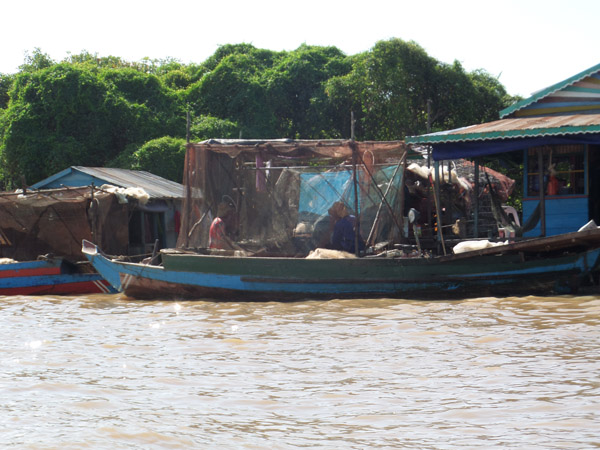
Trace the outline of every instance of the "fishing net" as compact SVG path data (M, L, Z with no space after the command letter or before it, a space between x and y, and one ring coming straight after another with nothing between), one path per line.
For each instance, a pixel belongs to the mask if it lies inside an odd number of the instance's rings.
M358 218L356 222L361 239L367 241L396 240L402 228L403 179L406 150L403 142L360 142L335 140L319 141L280 140L276 141L235 140L210 141L188 145L184 174L186 197L184 201L178 248L201 249L208 247L211 224L218 215L219 205L228 204L232 212L227 221L227 234L242 249L258 254L304 256L311 250L327 244L332 227L329 211L334 203L341 202L350 214Z

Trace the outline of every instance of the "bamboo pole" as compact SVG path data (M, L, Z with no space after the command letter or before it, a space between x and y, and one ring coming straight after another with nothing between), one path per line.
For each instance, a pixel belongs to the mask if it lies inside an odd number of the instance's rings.
M440 199L440 186L439 161L435 161L434 164L435 175L434 186L434 199L436 211L437 219L437 228L438 238L442 246L443 254L445 255L447 254L442 230L442 221Z
M360 222L358 194L357 166L358 151L357 147L354 145L352 146L353 156L353 176L354 198L355 222L355 254L358 258L359 254L359 244Z

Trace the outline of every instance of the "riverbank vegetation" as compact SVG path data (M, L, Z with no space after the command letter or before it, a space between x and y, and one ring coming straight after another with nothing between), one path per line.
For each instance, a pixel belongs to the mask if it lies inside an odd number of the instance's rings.
M351 137L351 111L355 119L354 133L357 140L394 140L431 131L444 130L497 119L499 111L515 101L495 77L483 70L467 72L460 63L446 64L431 57L417 43L391 39L376 43L371 50L357 55L346 55L335 47L303 45L293 51L274 51L257 48L250 44L224 45L202 63L184 64L172 59L131 62L112 56L105 57L85 52L55 62L39 48L27 55L17 74L0 74L0 189L11 189L34 183L72 165L117 167L146 170L181 183L185 144L190 116L189 138L194 141L212 138L283 138L316 139Z

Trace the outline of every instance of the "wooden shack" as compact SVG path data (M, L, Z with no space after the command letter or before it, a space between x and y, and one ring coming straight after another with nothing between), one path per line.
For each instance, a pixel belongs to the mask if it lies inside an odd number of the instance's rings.
M522 152L524 164L523 182L524 186L522 223L534 223L534 228L523 232L524 236L547 236L576 231L591 220L600 225L600 63L540 91L500 112L500 120L457 129L406 138L407 144L431 146L433 160L440 161L461 158L477 159L485 156L516 151Z
M123 196L123 202L130 202L128 226L128 247L126 253L130 255L142 254L151 252L157 239L161 248L176 246L179 229L181 205L183 196L183 185L144 171L138 171L114 168L107 168L72 166L31 186L30 189L53 189L65 187L86 187L93 186ZM137 200L132 199L137 195Z

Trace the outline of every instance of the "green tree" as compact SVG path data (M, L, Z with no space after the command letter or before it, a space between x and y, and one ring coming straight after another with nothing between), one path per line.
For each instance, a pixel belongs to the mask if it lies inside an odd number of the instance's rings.
M392 39L378 42L369 52L346 56L338 48L303 45L291 52L273 52L245 43L222 46L204 62L185 65L171 58L130 62L114 56L103 57L84 51L57 63L37 48L27 56L18 74L0 76L0 181L6 186L17 184L21 174L31 183L71 165L110 165L119 167L150 166L144 155L151 154L160 160L158 153L169 148L166 144L142 151L144 144L167 135L179 140L186 136L186 108L194 118L191 128L193 140L224 137L265 138L349 138L351 134L350 114L355 116L355 138L359 140L386 140L457 127L496 119L499 111L514 102L498 79L481 70L469 73L457 62L446 64L433 59L417 43Z
M185 132L185 116L183 109L174 92L167 88L157 76L128 68L108 69L101 71L101 78L121 97L129 104L132 115L130 125L125 132L131 142L143 142L166 135L178 135L183 136Z
M1 149L3 159L2 176L6 185L16 184L23 174L28 182L33 183L71 165L101 166L114 159L133 144L141 145L148 140L170 134L183 136L185 132L185 117L174 93L166 88L156 76L139 72L132 69L92 69L88 65L61 63L35 72L22 72L16 76L11 94L11 101L2 120L4 129Z
M190 129L190 133L192 141L199 141L211 139L226 138L232 139L238 137L239 133L239 128L237 124L231 121L211 116L202 116L197 119L193 120Z
M267 89L267 96L270 107L277 121L276 135L283 137L292 137L313 138L326 137L330 133L324 130L323 125L329 122L327 119L329 111L328 104L324 102L325 82L331 77L344 75L350 71L351 67L343 53L335 47L323 47L303 45L297 49L284 55L272 69L267 69L263 76Z
M481 123L494 120L499 119L499 112L508 107L516 101L522 100L522 98L511 96L507 93L506 89L500 82L497 77L494 77L484 70L481 69L470 72L469 76L475 88L478 108L475 112L476 119L472 122L477 124L477 118Z
M0 110L7 108L9 103L10 97L10 91L12 87L14 79L14 75L4 74L0 73Z
M51 67L57 63L47 54L42 52L39 48L35 48L32 54L26 51L24 64L22 64L19 68L21 72L33 72Z
M328 129L331 137L346 138L352 137L352 126L351 119L353 113L355 121L355 136L361 140L365 135L363 125L365 114L363 110L362 94L367 88L366 64L368 56L366 52L346 58L352 68L350 72L345 75L332 77L324 83L323 97L318 100L324 104L323 109L327 108Z
M222 59L214 69L203 76L201 80L194 84L187 90L185 98L196 116L209 115L232 121L238 123L240 130L245 138L259 138L267 136L275 137L275 118L267 103L266 89L260 82L259 76L262 69L261 62L253 59L251 55L239 54L232 54Z
M454 128L497 118L498 106L509 104L510 100L501 84L482 70L468 74L459 63L443 64L431 57L416 42L406 42L398 39L377 42L372 50L353 59L352 71L345 75L327 79L325 90L330 103L340 117L348 116L350 110L356 112L356 138L364 140L381 140L398 139L431 131Z
M161 78L166 86L171 89L176 90L186 89L192 82L192 78L188 71L181 69L176 69L168 72L161 76Z
M59 64L32 73L24 72L17 74L11 96L11 102L4 118L5 130L3 146L4 177L14 181L24 175L27 181L32 183L73 164L94 165L103 163L102 154L112 148L111 122L109 115L109 100L106 94L107 88L90 73L65 64Z
M167 179L181 183L185 157L185 140L180 138L166 137L162 137L150 141L146 143L138 150L133 155L134 163L131 169L140 170L144 170Z

